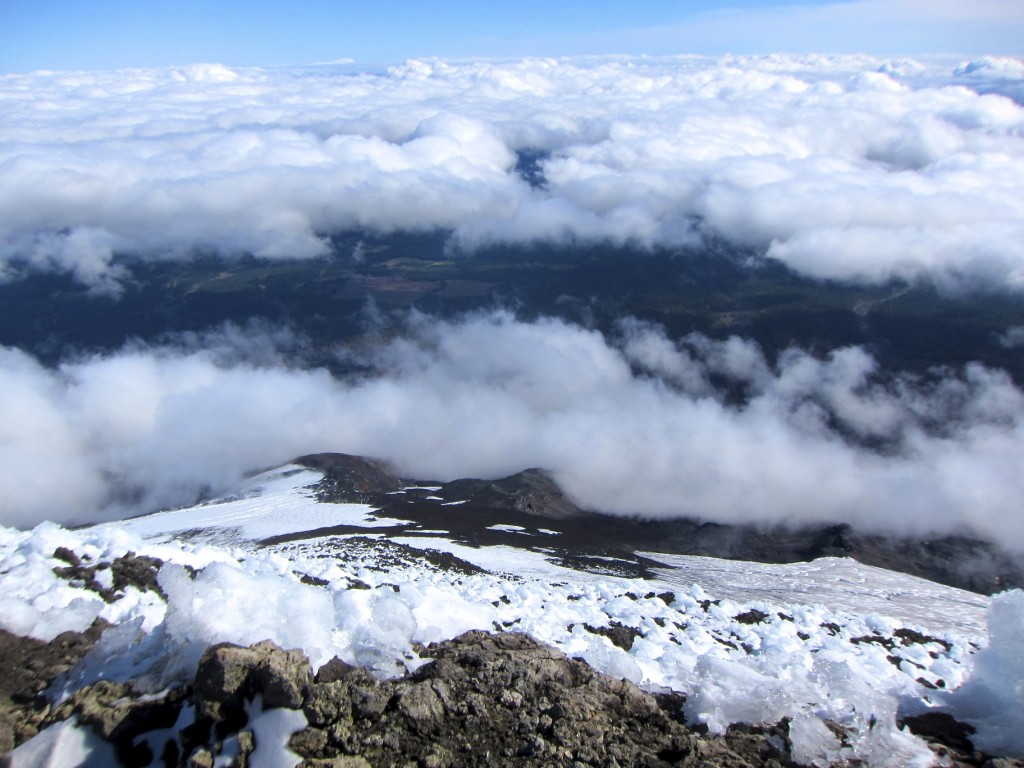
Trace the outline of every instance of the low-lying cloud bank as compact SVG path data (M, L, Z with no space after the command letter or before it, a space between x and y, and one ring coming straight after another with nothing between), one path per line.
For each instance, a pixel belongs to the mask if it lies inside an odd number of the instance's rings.
M174 69L0 76L0 276L41 269L67 272L99 292L116 294L126 273L111 261L117 252L148 258L187 258L199 250L274 258L308 258L328 252L324 234L346 229L451 231L453 246L467 251L492 242L616 241L645 246L683 246L709 237L778 259L809 276L869 282L926 279L953 290L978 285L1024 287L1024 108L1024 62L986 57L953 69L859 56L770 56L766 57L533 59L516 62L411 61L384 74L352 74L340 68L233 70L213 64ZM529 184L516 161L523 151L540 163Z
M40 520L83 521L192 501L200 491L226 492L245 471L271 466L308 452L339 451L384 457L412 476L441 479L503 476L531 466L547 467L581 504L612 513L657 517L696 516L713 521L792 525L844 521L866 530L909 535L966 531L1024 552L1024 520L1018 512L1024 488L1024 396L1003 373L975 366L923 380L882 374L862 348L842 348L821 359L794 349L769 362L754 343L735 337L721 342L694 335L677 344L656 327L627 319L612 339L557 319L525 323L497 312L446 323L414 315L401 335L363 356L368 372L345 380L289 363L288 334L280 332L273 338L233 328L174 347L129 347L113 355L72 360L52 371L15 348L0 353L0 523L27 526Z

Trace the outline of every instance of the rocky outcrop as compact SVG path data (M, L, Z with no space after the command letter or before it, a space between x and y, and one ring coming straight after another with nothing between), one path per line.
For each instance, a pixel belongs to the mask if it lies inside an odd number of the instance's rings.
M629 766L701 768L720 766L781 768L792 765L787 722L733 726L721 737L687 727L682 720L683 695L647 693L630 682L600 674L582 660L574 659L523 634L474 632L420 650L429 663L402 678L380 682L363 669L333 658L314 675L304 654L265 641L246 647L229 644L213 645L202 654L192 686L169 689L158 696L140 694L130 683L99 682L79 690L55 708L40 702L40 680L19 682L38 706L30 725L2 743L4 752L39 728L73 717L113 744L122 766L159 764L174 768L211 768L214 764L248 768L250 756L260 745L248 717L257 696L265 708L301 709L309 726L291 735L289 746L304 768L370 768L395 765L439 768L469 766ZM929 741L940 763L954 768L1020 768L1024 762L993 759L973 749L970 727L939 711L906 718L902 724ZM89 639L64 637L50 645L33 641L36 652L48 648L53 663L45 674L63 669ZM31 653L23 658L28 667L40 667Z
M195 695L198 714L215 722L229 721L239 719L244 722L244 704L261 695L264 708L302 708L313 678L310 662L300 650L282 650L272 641L266 640L245 648L226 643L214 645L207 649L200 659L195 678Z
M99 621L85 632L64 632L48 643L0 630L0 659L4 660L0 678L0 756L35 735L51 719L51 708L44 694L54 679L69 669L91 649L106 626L105 622Z
M316 492L321 501L331 501L338 498L354 501L360 501L379 494L400 490L406 483L393 473L386 463L378 460L338 453L325 453L308 455L297 458L294 463L324 472L324 478L318 485Z
M737 728L722 737L710 737L687 728L681 720L682 696L670 695L656 697L625 681L602 675L586 664L521 634L474 632L424 650L433 660L413 674L396 681L376 681L364 671L335 660L320 670L303 707L310 726L292 737L291 748L306 759L303 766L356 765L484 766L488 765L593 766L787 766L785 725Z
M324 478L313 487L319 501L330 503L357 502L372 504L382 517L408 520L426 531L444 531L444 537L472 546L497 544L541 549L559 558L565 566L606 573L609 556L620 559L621 576L648 577L648 562L634 553L647 551L777 563L801 562L827 556L850 557L862 563L906 573L986 595L1024 585L1024 561L991 543L956 535L927 539L893 538L859 531L846 524L766 528L749 525L723 525L682 517L659 521L600 514L579 507L565 494L551 475L540 469L530 469L496 480L465 479L439 482L402 478L380 460L340 454L318 454L299 458L295 462L324 472ZM358 529L336 528L294 533L266 540L276 545L310 536L359 533ZM509 526L534 535L542 528L544 536L526 536L503 529ZM401 535L419 535L415 527L402 530ZM381 533L399 532L395 529L380 529Z
M586 517L592 514L583 510L568 498L548 472L541 469L531 468L508 477L492 481L472 480L457 480L442 486L447 493L462 497L474 504L497 508L508 508L524 514L554 520Z
M136 692L129 683L99 682L79 690L39 720L40 728L72 717L115 745L119 760L124 766L160 765L196 768L229 762L233 768L245 768L258 741L248 726L249 703L259 695L264 709L283 707L302 710L310 725L291 737L290 746L306 768L331 765L335 768L404 765L431 766L540 765L561 766L787 766L785 725L734 728L723 737L711 737L687 728L681 721L681 695L654 696L625 681L602 675L586 664L521 634L492 634L476 631L422 650L431 661L414 673L397 680L377 681L365 670L334 659L314 674L302 652L284 650L267 640L246 648L228 644L213 645L201 656L192 688L174 688L157 697ZM195 716L183 718L183 707L193 707ZM175 723L191 722L175 734ZM148 742L152 734L166 734Z
M109 562L103 561L93 563L82 559L73 551L65 547L58 547L54 552L53 557L67 565L54 567L54 573L58 576L94 592L107 602L112 603L124 595L124 590L129 587L134 587L142 591L153 591L166 598L157 581L157 573L162 563L160 559L148 556L140 556L131 551ZM110 569L110 586L104 586L96 574Z
M155 756L150 746L144 741L138 741L139 737L154 731L173 728L178 721L189 691L181 687L174 688L157 697L141 695L129 684L100 681L78 691L53 711L49 719L52 723L76 716L79 723L90 728L101 737L113 743L123 766L143 766L151 764ZM172 766L177 760L178 750L175 746L165 750L158 756Z

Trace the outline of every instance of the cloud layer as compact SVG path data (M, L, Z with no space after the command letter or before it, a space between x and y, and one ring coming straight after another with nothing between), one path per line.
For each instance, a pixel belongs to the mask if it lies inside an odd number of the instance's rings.
M1024 63L1014 59L981 58L951 71L910 61L851 56L543 59L509 62L410 61L383 74L355 74L328 66L294 70L229 69L218 65L95 73L46 73L0 76L0 274L15 275L26 269L66 271L98 291L116 292L125 272L111 263L116 252L147 258L187 258L201 250L276 258L306 258L326 253L325 233L352 228L452 231L454 245L468 251L491 242L606 240L675 248L709 237L776 258L813 277L869 282L926 279L955 289L979 284L1024 288L1024 109L1009 96L1022 94ZM541 152L545 185L532 187L515 171L517 151Z
M413 316L403 334L361 359L370 372L354 379L338 380L326 372L287 364L288 334L269 337L232 328L176 348L131 347L109 356L83 358L50 371L17 349L0 354L0 506L5 524L29 525L43 518L77 521L192 501L199 492L228 490L244 472L285 462L305 452L340 451L385 457L407 474L427 478L498 477L532 466L546 467L580 503L606 512L654 517L695 516L714 521L793 525L844 521L866 530L905 534L968 532L1024 552L1024 522L1018 512L1024 489L1024 395L1001 373L974 366L925 380L881 375L868 353L851 346L819 359L794 348L770 362L754 343L737 337L715 342L699 335L673 342L657 327L626 319L613 339L555 319L525 323L501 312L446 323Z

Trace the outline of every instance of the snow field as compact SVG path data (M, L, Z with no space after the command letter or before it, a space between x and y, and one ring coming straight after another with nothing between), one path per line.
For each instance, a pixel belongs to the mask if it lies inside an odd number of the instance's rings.
M631 680L648 689L686 692L686 719L720 733L733 722L775 722L788 716L796 760L810 764L862 758L870 765L929 765L933 757L923 742L896 727L897 716L941 706L978 727L977 746L995 754L1024 754L1024 592L1010 592L992 599L988 615L988 636L947 626L936 638L928 624L894 619L875 609L861 613L786 600L737 600L699 585L699 569L659 582L604 577L552 565L539 553L502 547L472 549L436 539L327 538L261 548L247 541L237 521L248 503L263 528L247 523L249 533L287 525L264 496L196 508L196 518L215 529L214 506L231 513L222 520L234 538L194 536L182 541L159 531L149 518L73 531L46 523L27 533L0 528L0 627L47 640L68 629L84 630L97 616L115 624L54 695L59 696L98 679L135 680L155 691L191 679L201 651L212 643L226 641L246 645L269 638L285 648L302 648L316 668L336 655L386 678L423 664L416 647L478 629L525 632L611 675ZM66 546L91 563L108 562L130 551L164 559L158 580L168 599L130 587L110 605L92 592L55 575L54 548ZM401 544L468 555L486 574L443 570L407 549L403 560L386 547ZM950 589L948 605L935 600L946 589L926 582L929 603L938 614L954 608L962 595ZM624 627L633 637L627 651L602 633ZM922 588L917 578L886 575L901 582L904 594ZM864 569L855 589L882 594ZM829 574L828 564L802 570L804 592L814 573ZM715 562L719 573L729 566L739 573L752 564ZM187 510L179 510L176 524L188 521Z

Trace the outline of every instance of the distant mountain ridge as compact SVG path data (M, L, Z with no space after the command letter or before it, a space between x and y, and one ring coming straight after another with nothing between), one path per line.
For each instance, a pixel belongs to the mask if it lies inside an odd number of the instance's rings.
M443 530L459 541L478 546L498 543L553 551L579 568L592 558L613 557L631 575L645 576L649 563L636 552L652 551L774 563L790 563L831 556L849 557L866 564L913 575L985 595L1024 586L1024 567L1012 555L987 542L963 536L947 536L925 539L900 539L857 531L845 523L794 528L722 525L689 518L654 520L607 515L580 508L562 490L550 474L535 467L495 480L461 479L445 482L400 477L384 460L334 453L301 456L294 463L324 472L324 478L314 487L318 499L325 503L366 503L378 509L382 517L413 521L428 531ZM281 543L331 532L319 530L270 538L267 543ZM541 538L524 536L522 532L545 533Z

